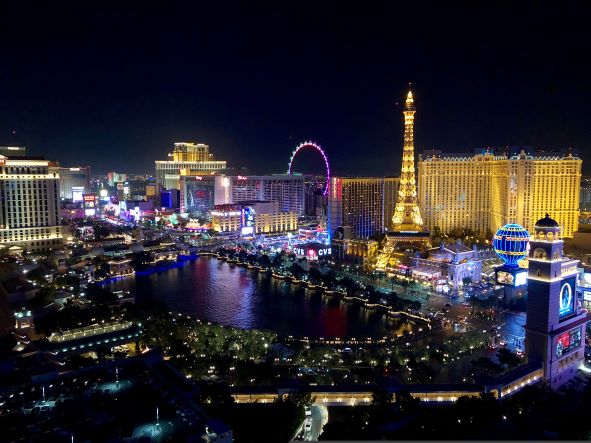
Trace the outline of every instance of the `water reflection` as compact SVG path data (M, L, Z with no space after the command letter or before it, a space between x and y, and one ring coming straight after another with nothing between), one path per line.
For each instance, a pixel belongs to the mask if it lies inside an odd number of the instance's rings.
M118 280L110 284L112 290L125 289L135 294L138 300L151 299L165 302L169 309L190 314L198 318L236 327L269 329L285 335L317 337L375 337L390 336L400 329L401 321L388 318L380 312L342 301L337 296L324 296L319 292L296 286L260 273L210 258L202 257L192 262L186 262L180 267L145 275Z

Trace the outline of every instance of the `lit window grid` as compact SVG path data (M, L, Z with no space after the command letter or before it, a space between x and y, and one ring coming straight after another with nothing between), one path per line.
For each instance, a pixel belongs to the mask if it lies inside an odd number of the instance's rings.
M2 198L0 205L0 243L8 247L14 245L21 246L24 250L39 251L52 249L61 246L63 239L60 223L59 210L59 173L49 171L49 162L45 160L7 160L0 173L0 194Z
M330 191L328 204L329 216L329 226L332 232L339 226L350 226L353 234L357 238L368 238L378 233L382 233L390 229L390 222L396 202L399 183L399 178L368 177L364 178L348 178L332 177L329 186Z
M450 232L456 228L468 228L482 234L493 232L499 227L510 222L518 223L531 230L536 220L542 218L547 212L563 226L564 237L571 237L578 228L578 211L582 160L575 158L552 157L508 158L487 153L462 157L441 155L435 158L418 159L419 201L426 226L432 231L437 227L443 232Z

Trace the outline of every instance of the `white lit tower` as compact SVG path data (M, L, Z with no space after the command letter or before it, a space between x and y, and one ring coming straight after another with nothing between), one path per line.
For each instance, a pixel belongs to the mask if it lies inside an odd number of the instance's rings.
M588 320L588 312L582 309L576 295L578 261L563 256L563 244L560 225L547 214L534 227L534 234L530 240L528 283L527 318L525 329L526 333L526 353L530 362L538 361L543 365L544 378L553 389L557 388L574 377L584 360L585 340L585 327Z

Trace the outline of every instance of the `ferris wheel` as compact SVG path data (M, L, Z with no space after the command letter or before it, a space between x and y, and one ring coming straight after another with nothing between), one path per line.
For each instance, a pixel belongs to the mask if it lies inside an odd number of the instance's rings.
M305 141L296 147L296 148L292 153L289 162L287 173L292 175L293 171L292 168L294 159L299 152L304 149L312 149L316 151L321 155L324 162L325 169L326 170L322 172L326 175L314 183L317 188L322 190L323 195L327 195L328 191L330 176L330 171L328 159L323 149L317 144L313 142L309 141Z

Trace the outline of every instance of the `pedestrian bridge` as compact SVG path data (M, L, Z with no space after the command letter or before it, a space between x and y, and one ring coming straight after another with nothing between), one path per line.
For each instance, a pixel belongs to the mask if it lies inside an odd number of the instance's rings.
M342 387L335 389L330 389L331 387L321 387L323 388L312 387L311 394L315 400L313 405L324 406L351 406L367 404L371 404L373 396L373 392L367 384L364 388L358 388L352 387L348 389ZM413 388L409 391L412 396L426 402L453 402L462 396L478 396L484 391L481 387L469 385L459 385L456 387L440 387L434 384L431 389L427 387L420 389ZM237 403L270 403L281 396L285 396L294 390L276 390L278 391L256 392L247 393L245 392L237 392L232 395Z
M384 388L393 394L402 391L407 391L415 398L423 402L436 403L448 403L457 401L461 397L476 397L483 393L490 393L497 399L505 398L519 391L526 386L534 384L542 380L543 373L540 365L526 365L497 380L490 379L487 384L450 384L402 385ZM353 385L351 386L310 386L309 390L314 400L314 404L320 406L352 406L372 403L374 385ZM300 389L286 388L244 387L234 388L232 395L237 403L269 403L288 394L300 391Z

